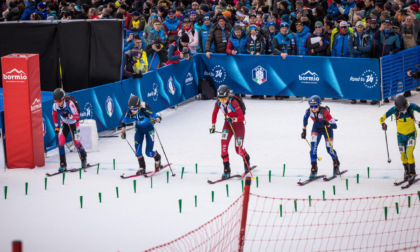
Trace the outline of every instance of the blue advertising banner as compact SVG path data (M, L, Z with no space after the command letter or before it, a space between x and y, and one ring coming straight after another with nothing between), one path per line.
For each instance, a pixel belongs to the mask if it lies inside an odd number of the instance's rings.
M328 57L310 57L288 56L285 60L278 56L265 55L257 56L244 55L230 56L213 54L209 60L204 54L195 55L196 59L198 78L210 77L216 86L227 84L236 94L276 95L281 96L310 96L316 94L326 98L377 100L381 98L379 59L363 59Z

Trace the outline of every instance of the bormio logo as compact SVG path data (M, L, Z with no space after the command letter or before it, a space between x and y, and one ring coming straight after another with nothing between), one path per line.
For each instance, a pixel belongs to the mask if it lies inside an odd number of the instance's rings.
M5 74L3 74L3 80L20 81L22 81L27 80L27 76L25 72L17 70L15 67L14 69L13 69Z

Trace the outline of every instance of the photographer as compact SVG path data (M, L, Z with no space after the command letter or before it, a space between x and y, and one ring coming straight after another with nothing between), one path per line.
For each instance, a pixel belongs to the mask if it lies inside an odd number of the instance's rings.
M184 58L187 60L192 60L191 52L189 48L188 49L189 37L185 32L178 40L173 42L169 47L169 54L168 52L169 59L166 63L166 65L172 64L176 64Z
M143 73L147 73L148 63L146 53L138 47L134 47L134 48L130 50L125 53L125 62L124 66L123 79L132 78L130 77L137 78L141 78Z
M145 50L148 56L154 53L157 53L159 57L160 62L159 67L162 67L166 64L164 64L168 59L168 55L166 50L165 49L166 34L159 28L161 28L161 24L159 20L155 19L153 24L154 28L150 33L148 38L149 42L150 43L146 46Z

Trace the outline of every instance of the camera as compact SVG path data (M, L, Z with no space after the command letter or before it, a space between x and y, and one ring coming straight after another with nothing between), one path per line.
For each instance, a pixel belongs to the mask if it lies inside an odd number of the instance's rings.
M235 52L235 55L238 51L236 47L235 46L232 50L232 52Z
M182 52L184 56L184 58L189 59L190 56L188 47L183 47Z
M158 48L156 49L160 49L162 46L162 42L161 37L157 36L155 36L155 38L153 42L153 44Z

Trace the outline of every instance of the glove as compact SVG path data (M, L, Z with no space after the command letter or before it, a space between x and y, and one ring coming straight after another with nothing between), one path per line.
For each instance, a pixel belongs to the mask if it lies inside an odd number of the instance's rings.
M60 128L59 127L55 127L55 134L58 135L60 131Z
M211 126L213 127L209 129L210 133L210 134L214 134L215 132L215 126Z
M420 129L420 123L419 121L418 126Z
M126 133L124 130L121 134L121 137L123 140L126 139Z
M382 128L385 132L387 129L387 124L386 123L382 123Z
M303 129L302 133L301 134L301 138L304 139L306 138L306 129Z
M62 115L62 117L67 118L69 117L69 114L67 112L63 112Z
M229 117L227 117L226 120L229 124L232 124L233 122L233 118Z
M155 124L156 123L156 119L152 118L150 118L150 122L151 124Z
M324 126L329 127L330 125L330 123L325 119L322 120Z

